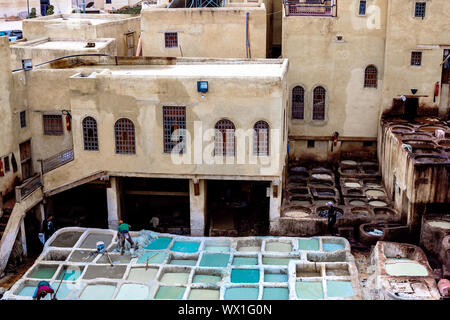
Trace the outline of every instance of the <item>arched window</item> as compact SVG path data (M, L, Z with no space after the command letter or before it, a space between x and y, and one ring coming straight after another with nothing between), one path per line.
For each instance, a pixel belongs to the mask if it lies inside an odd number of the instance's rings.
M267 122L263 121L259 121L255 123L254 128L254 136L253 151L254 155L261 156L268 156L269 154L269 126Z
M83 133L84 149L85 150L95 151L99 150L98 144L98 140L97 125L96 121L94 118L87 116L89 117L84 118L82 122Z
M235 156L235 127L232 121L228 120L221 120L216 123L215 128L215 156Z
M116 154L136 154L135 147L135 131L133 122L131 120L124 118L117 120L115 127L115 138Z
M303 120L304 118L304 91L303 87L299 86L297 86L293 88L292 93L292 119L298 119Z
M365 70L364 87L373 88L377 88L377 68L373 65L369 65Z
M313 120L325 120L325 109L326 95L326 91L323 87L319 86L314 89L313 94Z

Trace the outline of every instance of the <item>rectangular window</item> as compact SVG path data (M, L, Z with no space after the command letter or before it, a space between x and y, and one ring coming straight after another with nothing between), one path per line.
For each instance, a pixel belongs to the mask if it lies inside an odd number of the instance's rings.
M60 115L43 115L43 122L44 134L47 135L63 135L63 129L62 116Z
M307 140L307 148L314 148L315 146L315 140Z
M26 126L26 111L21 111L20 114L20 124L21 128L25 128Z
M422 52L412 52L411 55L411 65L414 66L421 66L422 56Z
M359 15L365 15L366 13L366 1L360 1L359 10Z
M165 34L164 32L165 38L165 47L168 48L178 47L178 36L177 32L166 32Z
M134 56L134 32L130 32L125 35L126 37L127 55L128 56Z
M10 167L9 156L5 156L7 157L4 157L3 161L4 163L4 167L5 173L10 171Z
M163 106L163 119L164 141L164 153L170 153L175 148L176 153L184 153L185 149L185 140L186 118L186 107L170 106Z
M425 17L426 7L426 2L416 2L415 5L415 17L419 17L423 18Z

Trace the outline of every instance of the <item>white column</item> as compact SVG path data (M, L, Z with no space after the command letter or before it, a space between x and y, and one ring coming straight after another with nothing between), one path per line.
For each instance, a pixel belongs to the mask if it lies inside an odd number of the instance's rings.
M41 229L45 220L45 211L43 203L40 203L39 206L40 215L41 223Z
M27 257L27 252L26 237L25 226L24 222L24 218L22 218L21 223L20 229L21 233L21 240L23 252L23 256L26 257Z
M190 228L191 236L204 236L205 231L206 215L206 185L205 180L199 180L195 181L198 185L198 195L195 195L195 190L196 188L193 180L189 180L190 205Z
M282 187L281 182L277 181L276 182L272 182L270 186L270 205L269 216L270 222L277 220L280 218L281 206L281 199ZM277 189L276 196L277 197L274 197L274 189Z
M119 183L118 179L114 177L110 177L111 187L106 189L107 195L108 220L108 227L111 229L116 229L121 215L120 208L120 198Z

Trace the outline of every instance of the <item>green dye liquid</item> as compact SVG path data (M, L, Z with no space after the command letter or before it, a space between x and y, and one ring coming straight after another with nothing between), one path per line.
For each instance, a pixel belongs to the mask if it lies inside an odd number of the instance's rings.
M324 295L323 294L322 282L296 282L296 293L298 298L304 300L314 300L323 299Z
M206 246L205 249L206 252L228 252L230 251L230 247L228 246Z
M157 238L149 243L144 249L151 250L163 250L167 248L172 240L172 238Z
M53 267L39 266L38 268L33 271L29 277L31 278L44 279L51 279L55 273L57 269L57 267Z
M347 281L327 281L327 293L328 297L350 297L354 295L352 287L351 282Z
M161 286L158 290L155 296L155 299L182 299L183 295L184 295L185 289L184 287L162 286Z
M221 277L220 276L206 275L194 275L192 283L201 283L214 284L221 281Z
M121 286L120 290L115 299L118 300L143 300L147 298L149 293L149 289L147 286L138 284L125 284Z
M265 274L264 277L264 281L267 282L287 282L288 280L288 275L286 274Z
M203 254L202 258L200 262L200 266L207 267L226 267L228 263L230 256L229 254Z
M260 250L260 246L242 246L244 247L240 247L238 251L243 252L259 252Z
M112 297L115 290L115 286L111 285L104 285L98 284L96 285L88 285L83 292L80 297L81 300L110 300Z
M264 288L263 291L263 295L262 299L265 300L289 300L289 290L286 288Z
M186 242L176 241L173 246L172 245L171 251L178 252L190 253L197 252L200 244L199 242Z
M292 245L288 243L276 242L267 242L266 244L265 251L276 252L291 252L292 250Z
M256 257L234 257L232 264L233 265L257 265L258 263L258 261Z
M220 295L220 291L219 290L209 289L191 289L188 299L191 300L219 300Z
M385 264L385 268L387 273L392 276L427 276L428 274L427 270L426 269L423 265L417 263L411 262L397 262L399 263L395 263Z
M137 263L144 264L146 263L147 259L149 259L148 262L150 264L162 264L165 260L167 256L167 253L161 253L147 252L140 256L139 258L137 262Z
M172 259L169 264L174 265L182 265L195 266L197 261L197 260L179 259Z
M189 274L190 273L165 273L161 278L160 282L168 284L185 284L188 282Z
M316 239L299 239L299 248L300 250L319 251L319 241Z
M133 281L140 282L144 282L155 279L158 269L152 268L148 268L148 271L144 268L132 268L128 276L128 280Z
M233 287L235 288L230 288L226 289L224 299L227 300L257 300L258 298L259 289L257 288L251 288Z
M343 244L335 243L323 243L323 250L328 252L333 251L341 250L345 248Z
M277 258L267 257L263 257L262 259L262 263L265 265L288 265L290 260L295 260L292 258Z
M259 281L260 276L259 278L260 271L257 269L233 269L231 273L231 282L234 283L258 283Z

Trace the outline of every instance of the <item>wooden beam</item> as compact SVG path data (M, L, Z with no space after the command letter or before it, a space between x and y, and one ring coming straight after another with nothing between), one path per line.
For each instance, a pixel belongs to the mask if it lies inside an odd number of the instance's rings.
M127 194L136 195L141 195L168 196L189 196L189 192L180 192L156 191L148 191L132 190L128 190L124 192Z
M289 138L291 140L306 140L325 141L331 141L334 139L330 136L302 136L290 135ZM361 141L359 142L366 141L377 141L377 137L343 137L339 136L338 141Z

